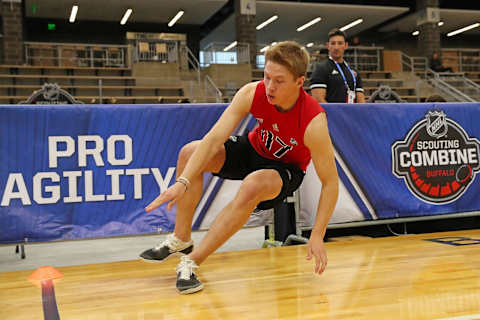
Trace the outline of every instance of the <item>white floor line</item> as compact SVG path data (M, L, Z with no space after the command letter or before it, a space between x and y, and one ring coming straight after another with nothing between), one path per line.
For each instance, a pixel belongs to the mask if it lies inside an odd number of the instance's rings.
M479 320L480 318L480 314L472 314L470 315L466 315L454 317L444 318L434 319L437 320Z

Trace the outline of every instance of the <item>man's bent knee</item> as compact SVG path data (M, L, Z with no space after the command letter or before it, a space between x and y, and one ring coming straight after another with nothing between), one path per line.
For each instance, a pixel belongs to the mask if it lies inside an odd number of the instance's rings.
M177 170L183 170L186 164L195 151L199 147L201 140L196 140L198 141L193 141L187 144L182 147L179 153L177 164ZM226 155L225 147L222 145L204 168L203 172L218 172L222 167L225 161Z
M177 166L181 167L183 168L186 164L189 159L196 149L197 148L200 141L194 141L187 144L182 147L179 153Z
M247 203L254 202L257 204L262 201L274 199L276 197L280 194L283 184L280 174L276 170L270 169L262 169L249 174L243 181L237 196L239 203Z

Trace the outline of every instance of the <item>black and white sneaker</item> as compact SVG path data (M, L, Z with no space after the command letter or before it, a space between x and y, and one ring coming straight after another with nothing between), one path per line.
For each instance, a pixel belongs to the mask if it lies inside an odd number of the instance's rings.
M203 285L197 278L193 270L199 266L192 260L187 256L181 256L181 262L177 265L176 269L177 275L177 280L176 285L177 289L180 294L190 294L199 291L203 289Z
M172 234L167 235L166 239L158 245L151 249L146 250L140 254L140 258L148 262L154 262L158 263L166 260L170 257L174 255L185 255L190 253L193 249L193 241L184 242L179 239L172 233Z

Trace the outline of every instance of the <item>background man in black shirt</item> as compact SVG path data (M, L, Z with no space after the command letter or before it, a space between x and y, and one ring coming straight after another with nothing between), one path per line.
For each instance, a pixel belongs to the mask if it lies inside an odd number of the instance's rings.
M432 59L431 57L430 64L430 68L436 72L453 72L453 69L450 67L445 67L443 64L442 60L439 55L438 52L433 52Z
M334 29L329 32L327 46L329 53L329 58L323 61L316 66L311 78L310 83L311 94L321 103L329 102L348 103L365 103L365 98L361 79L358 73L349 66L344 59L344 52L348 47L346 40L346 36L344 32L338 29Z

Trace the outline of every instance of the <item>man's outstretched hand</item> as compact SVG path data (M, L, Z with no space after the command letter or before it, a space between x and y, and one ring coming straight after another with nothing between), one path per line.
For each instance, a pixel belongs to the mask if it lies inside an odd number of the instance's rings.
M168 202L167 209L170 210L177 201L182 198L182 197L186 191L186 187L184 184L176 182L166 190L162 193L148 205L145 209L146 213L150 212L166 202Z
M315 259L315 273L322 274L326 267L328 261L325 247L324 243L323 238L312 233L312 234L308 242L307 249L307 260L311 260L313 256Z

